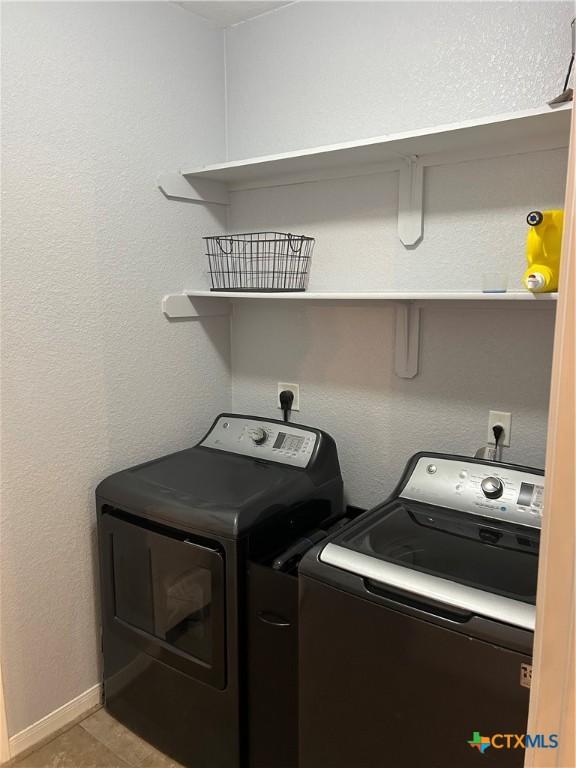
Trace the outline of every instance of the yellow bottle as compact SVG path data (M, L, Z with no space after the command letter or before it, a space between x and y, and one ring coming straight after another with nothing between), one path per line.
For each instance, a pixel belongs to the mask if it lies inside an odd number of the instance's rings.
M564 212L562 209L541 211L533 211L528 214L527 221L530 227L526 243L526 254L528 266L523 278L524 285L529 290L536 293L543 292L555 292L558 287Z

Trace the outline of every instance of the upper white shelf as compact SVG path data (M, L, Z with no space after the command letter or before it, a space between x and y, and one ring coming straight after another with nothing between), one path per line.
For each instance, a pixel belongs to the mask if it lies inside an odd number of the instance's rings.
M208 204L229 205L229 191L291 184L322 179L355 176L399 169L398 206L398 237L407 248L417 245L423 237L423 199L424 167L564 147L569 145L571 103L554 109L547 107L465 121L452 124L290 152L193 168L185 168L179 172L161 174L156 182L167 198Z
M248 185L261 185L282 177L303 174L321 174L361 166L369 166L415 158L425 158L425 165L442 164L468 158L490 157L512 153L516 154L541 149L550 149L568 146L570 125L571 105L567 104L554 109L548 107L504 114L419 130L386 135L364 140L343 143L195 168L186 167L180 171L188 180L195 179L222 183L232 189Z
M533 294L527 291L510 291L503 293L486 293L478 291L445 291L441 292L385 291L368 291L336 292L330 291L277 292L271 293L198 290L186 290L183 295L193 298L232 299L263 300L291 300L374 301L424 301L433 300L448 301L452 300L463 301L525 301L532 302L553 301L557 300L558 293L551 293Z

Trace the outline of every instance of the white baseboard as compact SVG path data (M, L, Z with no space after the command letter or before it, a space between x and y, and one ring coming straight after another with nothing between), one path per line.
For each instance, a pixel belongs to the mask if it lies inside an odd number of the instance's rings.
M13 758L24 751L29 749L80 717L101 702L101 685L97 684L67 703L47 715L35 723L11 737L9 741L10 757Z

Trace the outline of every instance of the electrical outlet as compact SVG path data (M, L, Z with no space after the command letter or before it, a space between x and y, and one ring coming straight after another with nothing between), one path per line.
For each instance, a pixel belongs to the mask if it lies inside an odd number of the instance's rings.
M280 393L285 390L293 391L294 398L291 410L294 411L299 411L299 385L294 383L287 383L279 382L277 386L277 408L280 409L281 408L280 401Z
M489 415L487 433L487 445L495 445L495 440L492 428L498 424L502 426L504 430L499 442L499 446L510 446L511 430L511 413L490 410Z

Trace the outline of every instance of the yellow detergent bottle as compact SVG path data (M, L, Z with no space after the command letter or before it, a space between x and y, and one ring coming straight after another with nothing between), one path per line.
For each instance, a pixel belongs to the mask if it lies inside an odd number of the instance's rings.
M541 211L533 211L528 214L527 221L530 227L526 243L526 254L528 266L523 278L524 285L528 290L536 293L543 292L555 292L558 288L564 212L562 209Z

